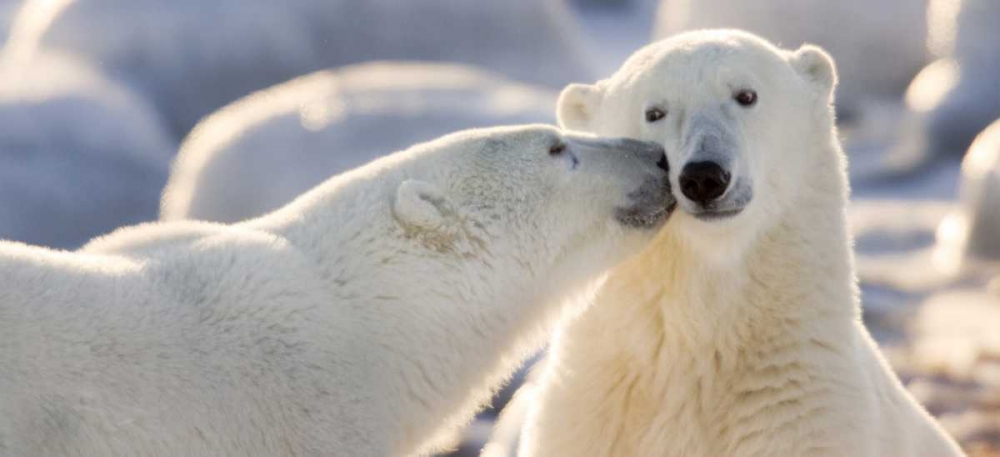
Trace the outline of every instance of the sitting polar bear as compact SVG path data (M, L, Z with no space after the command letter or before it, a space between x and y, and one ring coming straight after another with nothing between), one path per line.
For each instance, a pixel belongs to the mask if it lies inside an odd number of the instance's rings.
M836 79L833 63L825 52L811 45L788 52L748 33L716 30L686 33L650 45L634 54L615 75L594 85L569 85L561 96L557 115L565 128L653 140L665 145L680 210L652 245L614 270L586 311L557 334L522 439L522 456L709 456L732 455L943 456L961 454L958 447L911 397L888 366L861 321L851 250L844 217L848 191L844 157L836 137L831 102Z
M553 127L531 126L468 131L427 143L334 178L273 213L235 226L200 223L154 224L124 229L95 241L76 254L0 242L0 447L8 455L401 455L432 450L440 433L462 424L542 336L539 332L574 292L591 290L603 271L638 250L656 233L673 208L663 150L655 144L564 135Z

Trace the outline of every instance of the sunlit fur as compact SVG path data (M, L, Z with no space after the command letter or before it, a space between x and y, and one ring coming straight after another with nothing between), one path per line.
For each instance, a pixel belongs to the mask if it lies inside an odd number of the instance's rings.
M0 241L0 456L264 456L287 455L379 456L427 453L470 417L521 360L537 346L562 306L592 292L605 270L641 248L660 228L632 229L616 221L616 210L634 203L634 192L650 179L666 180L656 164L663 151L637 142L569 138L553 127L532 126L463 132L424 144L331 179L275 213L237 225L189 222L136 226L94 241L79 252L57 251ZM549 150L560 141L568 143L564 154L553 156Z
M651 246L611 274L591 307L558 333L522 438L521 456L943 456L960 454L957 446L900 384L862 324L851 249L844 215L848 192L844 157L836 136L830 103L836 79L833 63L823 51L811 46L785 52L749 34L732 31L701 31L677 36L639 50L616 75L595 85L572 85L563 92L559 110L563 127L660 141L666 146L674 182L690 151L685 141L695 115L729 126L738 143L729 153L744 164L755 189L753 200L743 213L725 220L701 221L680 210ZM732 89L748 84L760 94L754 108L745 109L732 102ZM642 117L648 103L664 103L668 115L651 125Z

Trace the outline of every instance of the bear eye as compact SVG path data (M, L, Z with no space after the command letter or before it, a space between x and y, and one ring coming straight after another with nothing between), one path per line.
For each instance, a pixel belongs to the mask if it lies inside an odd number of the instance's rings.
M561 142L550 147L548 152L550 156L557 156L563 153L566 149L566 144Z
M666 113L662 110L658 108L649 108L645 113L645 118L647 122L651 123L656 122L662 119L666 116Z
M737 92L734 96L734 100L740 105L744 107L751 107L756 103L757 99L757 94L754 90L750 89L745 89Z

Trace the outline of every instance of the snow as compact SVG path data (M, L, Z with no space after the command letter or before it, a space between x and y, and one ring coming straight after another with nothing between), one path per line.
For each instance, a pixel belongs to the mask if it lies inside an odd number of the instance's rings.
M152 99L179 139L203 116L245 95L309 72L371 60L401 59L460 62L483 66L511 77L556 88L570 81L594 79L575 19L562 0L491 0L469 1L435 0L212 0L27 0L26 8L35 12L18 17L18 29L26 32L12 37L21 47L59 49L99 66L108 74L127 82Z
M45 55L15 68L8 66L0 68L0 238L62 248L75 248L91 238L120 226L155 219L159 192L164 182L173 147L152 110L127 90L105 79L93 69L59 56Z
M920 134L924 135L929 153L937 155L961 155L978 133L1000 116L1000 88L996 76L1000 71L1000 29L995 25L1000 13L1000 3L995 0L933 0L933 2L958 8L936 20L938 28L945 30L938 39L941 59L928 66L914 79L907 92L907 106L922 123Z
M0 0L0 46L5 42L10 26L12 19L16 10L20 4L20 0Z
M960 191L961 207L943 223L939 233L943 243L952 247L956 254L971 261L981 260L990 261L1000 261L1000 200L1000 121L996 121L978 136L966 155L962 165L962 179Z
M554 121L555 92L511 81L489 72L464 65L393 62L381 62L319 72L261 91L231 105L201 122L180 149L165 195L161 219L192 219L231 222L257 216L279 207L333 175L358 166L383 155L465 128Z

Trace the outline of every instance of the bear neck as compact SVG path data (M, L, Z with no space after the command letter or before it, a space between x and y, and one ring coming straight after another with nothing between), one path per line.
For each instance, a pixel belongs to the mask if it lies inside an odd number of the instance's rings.
M783 339L797 337L796 332L808 332L810 323L820 321L826 325L853 326L860 316L852 258L846 226L847 183L839 147L831 140L813 166L817 176L807 180L782 214L753 240L742 255L726 262L708 258L667 228L652 245L612 274L600 295L620 308L622 296L635 298L625 306L634 306L636 320L654 317L662 337L684 346L708 347L723 354L737 354L755 339Z

